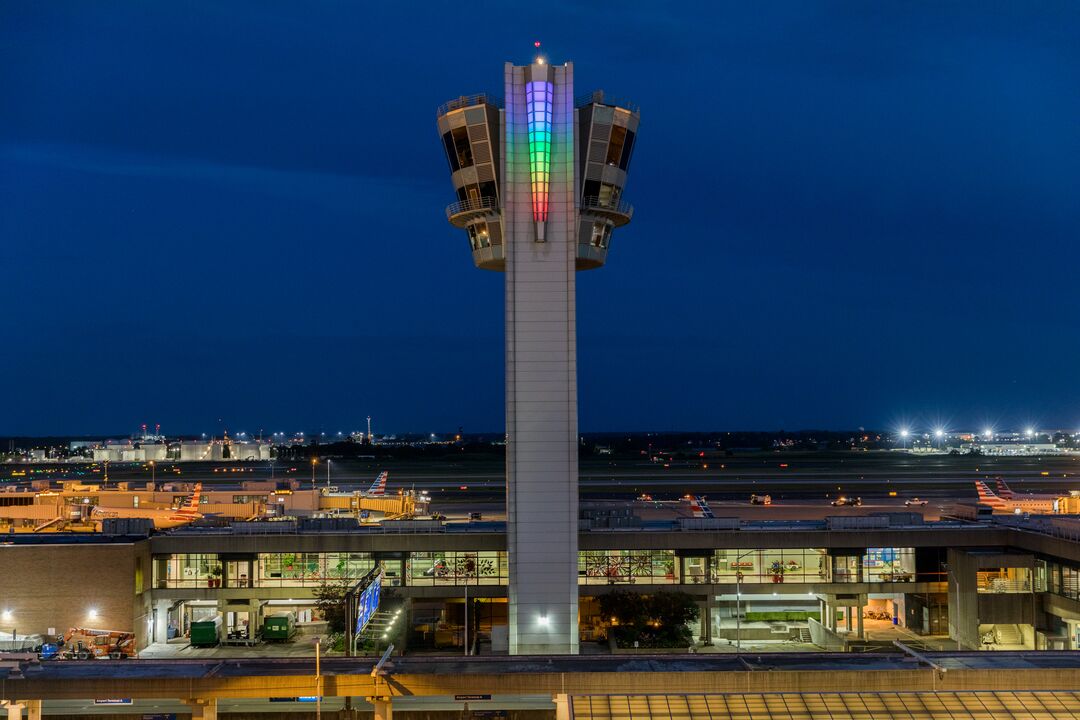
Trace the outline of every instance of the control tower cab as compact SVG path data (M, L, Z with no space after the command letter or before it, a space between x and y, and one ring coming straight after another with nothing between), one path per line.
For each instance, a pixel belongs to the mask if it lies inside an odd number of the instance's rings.
M505 180L515 168L512 158L508 168L506 149L514 143L514 119L521 119L526 125L520 141L528 146L528 171L536 175L538 202L543 203L544 182L551 193L550 165L556 153L568 155L574 171L572 181L576 234L576 270L594 269L604 264L614 229L630 222L634 210L622 197L640 118L637 107L607 98L602 90L575 97L571 117L556 129L548 95L526 96L521 118L511 118L509 140L507 134L507 111L502 99L490 94L463 96L443 104L438 110L438 128L446 154L457 199L445 209L450 224L466 231L477 268L501 271L505 269Z

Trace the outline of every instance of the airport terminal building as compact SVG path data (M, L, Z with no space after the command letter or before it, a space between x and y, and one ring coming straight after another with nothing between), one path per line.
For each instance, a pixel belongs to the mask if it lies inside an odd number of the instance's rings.
M693 631L701 646L724 650L732 647L849 650L870 647L894 637L937 639L967 649L1080 649L1080 519L1020 519L999 516L970 521L925 522L913 512L783 523L687 518L632 532L593 526L579 531L575 581L579 607L579 642L608 653L612 619L600 616L598 597L613 590L647 594L676 590L691 594L703 612ZM464 651L485 654L508 653L510 575L505 524L488 522L427 523L421 532L406 522L345 530L335 520L271 523L272 535L241 524L222 529L186 528L144 537L113 535L12 535L0 549L0 573L6 580L0 630L45 634L85 625L135 632L139 649L183 642L195 622L221 617L223 643L243 627L243 644L255 644L267 616L289 611L296 618L300 636L326 634L313 599L315 590L329 579L359 580L379 566L391 596L406 609L406 648L417 651Z

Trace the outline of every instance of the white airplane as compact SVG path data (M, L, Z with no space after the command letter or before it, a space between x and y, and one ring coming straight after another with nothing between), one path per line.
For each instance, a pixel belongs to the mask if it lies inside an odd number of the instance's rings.
M1059 499L1063 495L1057 494L1021 493L1016 493L1009 488L1005 481L1000 478L996 480L996 495L1005 500L1038 500L1051 501Z
M189 524L203 517L202 513L198 512L201 495L202 483L197 483L191 496L178 510L166 509L140 508L117 508L94 506L90 515L91 522L99 523L108 518L144 518L152 520L155 529L170 529Z
M980 503L991 507L994 512L1005 513L1021 513L1050 514L1059 512L1059 502L1060 496L1046 495L1017 495L1010 492L1010 497L1006 498L994 493L984 481L975 480L975 483Z

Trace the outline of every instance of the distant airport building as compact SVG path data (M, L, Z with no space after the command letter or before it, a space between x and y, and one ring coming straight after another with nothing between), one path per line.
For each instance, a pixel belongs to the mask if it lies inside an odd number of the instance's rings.
M228 441L214 440L212 441L185 441L180 443L179 448L178 460L183 461L257 460L269 460L271 456L271 444L266 442L246 441Z
M1023 456L1053 454L1063 454L1066 450L1053 443L1047 442L975 442L968 446L969 450L977 451L984 455L1001 456Z
M551 65L539 54L529 66L504 65L504 102L489 94L459 97L438 108L438 125L458 199L447 208L449 223L466 231L476 267L505 272L507 488L509 571L509 645L511 654L578 652L577 536L578 510L575 272L604 265L614 229L630 222L633 209L621 199L640 119L636 108L609 100L602 91L575 97L573 64Z

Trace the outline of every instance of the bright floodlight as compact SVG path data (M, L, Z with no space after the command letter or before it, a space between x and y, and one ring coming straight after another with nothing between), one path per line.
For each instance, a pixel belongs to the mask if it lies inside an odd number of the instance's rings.
M902 438L906 438L909 436L910 432L907 428L904 428L899 431L899 433Z
M944 430L940 428L939 428L934 431L935 438L936 437L941 439L944 435Z
M983 432L983 437L986 438L991 438L993 435L993 430L990 428L985 428Z
M1025 435L1028 437L1032 437L1034 434L1034 430L1030 427L1025 430Z

